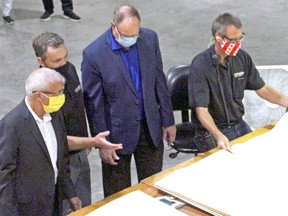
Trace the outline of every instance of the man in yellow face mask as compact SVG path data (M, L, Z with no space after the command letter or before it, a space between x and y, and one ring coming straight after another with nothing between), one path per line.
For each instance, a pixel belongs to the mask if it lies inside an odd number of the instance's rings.
M63 105L65 102L65 96L63 92L63 90L61 90L61 93L57 93L57 95L51 97L47 96L47 94L51 94L46 92L46 94L42 92L41 93L49 99L48 105L43 104L43 109L44 107L45 112L50 113L58 111Z
M40 68L31 73L27 79L25 85L26 97L22 102L5 116L0 120L0 170L5 171L0 173L0 209L1 215L62 215L62 199L69 199L73 211L80 209L82 206L81 201L77 196L70 176L67 137L63 118L60 112L57 112L64 103L65 99L63 92L63 87L65 83L65 78L55 71L47 68Z

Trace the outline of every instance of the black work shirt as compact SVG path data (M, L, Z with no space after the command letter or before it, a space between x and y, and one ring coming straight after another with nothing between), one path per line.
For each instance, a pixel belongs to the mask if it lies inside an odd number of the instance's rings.
M192 112L191 120L194 128L203 128L197 118L195 107L203 107L207 108L217 126L226 126L235 124L241 120L244 114L244 106L242 102L244 95L244 90L257 90L263 87L265 84L254 64L251 58L244 50L240 49L237 55L232 57L227 57L226 66L219 65L212 61L212 56L216 54L214 45L212 47L199 54L193 59L190 67L189 84L189 102ZM225 111L224 104L219 85L222 85L223 93L226 102L229 121L229 124L227 121L227 115ZM219 82L218 79L216 67L219 67Z
M66 78L65 89L64 94L65 92L65 102L61 109L64 117L65 124L67 135L73 136L86 137L88 136L88 131L85 112L83 92L80 83L76 70L74 65L68 62L69 66L67 71L57 71Z

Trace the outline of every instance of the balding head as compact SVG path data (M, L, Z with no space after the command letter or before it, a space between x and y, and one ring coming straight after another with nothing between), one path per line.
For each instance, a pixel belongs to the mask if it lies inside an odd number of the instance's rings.
M126 5L121 5L117 7L114 11L113 16L113 23L117 25L122 22L125 18L130 17L137 17L137 18L141 23L141 19L139 13L135 7L131 6L132 5L124 4Z

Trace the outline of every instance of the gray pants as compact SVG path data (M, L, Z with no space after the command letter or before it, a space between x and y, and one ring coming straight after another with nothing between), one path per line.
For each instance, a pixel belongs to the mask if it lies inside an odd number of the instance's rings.
M70 154L70 166L71 178L74 184L76 192L76 195L81 199L83 207L87 206L91 204L91 184L90 167L86 153L86 150L81 150L80 152L72 154ZM64 200L63 203L63 209L64 215L67 215L67 211L70 209L70 205L68 200Z

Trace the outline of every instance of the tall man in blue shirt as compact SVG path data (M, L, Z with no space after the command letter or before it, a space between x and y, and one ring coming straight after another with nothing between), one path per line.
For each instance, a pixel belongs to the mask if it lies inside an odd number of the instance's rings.
M134 156L139 181L162 170L163 160L163 139L171 143L175 140L176 130L174 123L173 111L164 73L157 34L152 30L140 27L141 20L138 12L133 6L127 5L117 6L114 12L113 20L109 29L84 49L81 69L84 94L85 105L92 135L108 130L111 132L109 138L111 142L119 142L123 144L123 149L117 151L100 149L100 156L102 160L104 195L108 196L130 186L131 182L130 166L132 155Z

